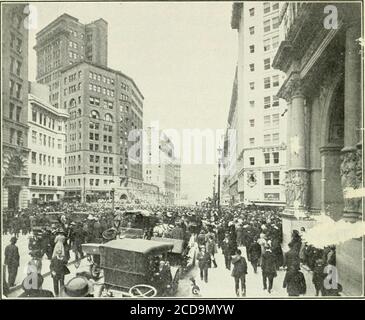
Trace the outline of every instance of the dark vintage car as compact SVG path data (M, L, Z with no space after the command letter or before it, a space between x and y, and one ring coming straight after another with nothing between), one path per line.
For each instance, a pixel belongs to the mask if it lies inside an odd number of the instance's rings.
M156 224L158 220L156 217L149 212L145 210L132 210L124 212L121 223L119 227L119 232L122 237L131 238L144 238L153 228Z
M174 296L177 290L180 276L180 271L179 267L170 265L168 254L173 250L174 244L167 242L146 240L144 239L131 239L126 238L109 241L103 244L86 244L82 245L84 252L91 255L100 255L100 267L103 272L103 282L106 290L117 291L121 296L128 297Z

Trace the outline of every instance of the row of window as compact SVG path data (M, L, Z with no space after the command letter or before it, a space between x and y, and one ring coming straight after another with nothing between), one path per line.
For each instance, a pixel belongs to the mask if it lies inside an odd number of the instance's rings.
M95 144L91 143L89 145L89 150L98 152L99 150L99 144ZM103 145L103 152L113 153L113 146L111 146Z
M81 90L81 83L80 81L76 87L76 85L72 85L67 88L64 89L64 96L68 95L66 94L71 94L77 92L75 91Z
M267 145L274 144L278 144L279 142L279 133L274 133L272 134L265 134L264 137L264 144ZM249 137L249 142L250 146L255 146L255 139L256 138L252 137L250 139Z
M89 90L94 92L101 93L108 96L114 97L114 90L99 86L100 85L91 84L90 82L89 86Z
M49 175L33 173L31 175L31 184L34 186L55 186L55 176L53 175ZM62 176L57 176L57 182L56 180L57 186L62 186ZM38 177L38 185L37 182L37 175Z
M271 9L273 11L275 11L279 9L279 3L275 3L265 2L263 4L263 8L264 14L270 13ZM249 11L250 16L255 16L255 8L250 8Z
M10 103L9 106L9 119L14 120L18 122L22 121L21 120L21 116L22 108L21 106L16 106L12 103Z
M14 49L17 53L21 54L22 53L22 49L23 41L13 33L11 33L10 36L10 45L11 49Z
M268 115L264 116L264 127L269 127L273 126L274 127L278 127L279 125L279 114L275 114L271 115ZM255 127L255 119L250 119L249 121L250 127Z
M39 144L39 145L46 146L47 146L47 140L48 142L48 147L51 148L55 148L55 138L50 137L45 134L39 133L39 135L38 135L37 131L33 130L32 131L32 144L37 144L37 139ZM57 149L62 149L62 139L57 139ZM39 140L38 141L38 136L39 136ZM48 141L47 139L48 137Z
M91 110L90 115L91 118L94 119L100 119L100 115L98 111L94 110ZM104 121L111 122L113 122L113 118L111 114L107 113L104 116Z
M69 51L68 54L69 54L69 58L74 59L79 59L83 60L84 59L84 55L81 55L75 52L71 51ZM74 63L72 62L74 61L70 61L70 64Z
M80 72L79 70L77 74L76 72L72 74L67 77L64 78L64 84L67 84L67 80L68 82L72 82L76 80L77 79L81 79L82 73L81 69Z
M10 67L10 72L17 75L19 78L21 74L21 69L22 63L18 60L11 56Z
M99 133L90 132L89 135L89 140L92 140L99 141ZM103 135L103 142L110 143L114 142L111 140L113 140L111 135Z
M90 95L89 100L90 105L100 106L100 98L91 96ZM114 103L113 101L105 100L104 98L103 103L103 108L113 109L114 105Z
M100 126L100 123L95 122L91 122L90 121L89 126L90 129L99 130ZM112 125L110 125L104 124L103 129L105 131L112 132L113 128Z
M275 152L271 153L264 153L264 163L266 164L270 164L270 161L272 157L272 163L275 164L279 164L279 152ZM254 166L255 164L255 157L250 157L249 160L251 166Z
M23 132L18 130L16 130L12 128L10 128L9 143L11 144L15 144L19 146L23 146Z
M56 122L55 119L53 119L41 112L36 110L37 109L33 107L32 110L32 120L34 123L38 123L37 122L41 125L50 129L55 130L55 126ZM62 132L62 122L57 121L57 130L60 132Z
M69 40L69 47L74 49L78 49L78 43L71 40ZM82 45L81 44L80 48L83 52L84 49L84 46Z
M39 153L32 151L31 154L31 163L33 164L37 164L43 166L55 167L55 157L51 156L46 157L48 156L47 155ZM57 157L57 166L58 168L62 168L62 158ZM37 159L38 157L38 161L37 163Z
M14 97L18 99L21 99L22 90L22 86L21 84L14 81L15 80L10 80L9 86L10 90L9 93L11 97Z
M263 60L264 68L264 70L270 70L271 66L271 62L270 58L267 58ZM249 68L251 72L255 71L255 65L256 64L252 63L250 65L249 63Z
M279 87L279 76L277 75L275 75L271 77L265 77L264 80L264 89L268 89L272 87ZM249 84L250 89L253 90L255 89L255 82L251 81Z
M101 82L102 80L102 82L107 84L114 85L114 79L108 77L91 71L89 73L89 79Z

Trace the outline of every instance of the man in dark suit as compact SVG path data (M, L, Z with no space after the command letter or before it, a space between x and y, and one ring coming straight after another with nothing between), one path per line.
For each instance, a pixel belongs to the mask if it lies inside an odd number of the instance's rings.
M51 261L50 266L51 275L53 279L54 289L55 295L58 296L60 291L61 290L59 289L64 287L64 282L65 274L66 274L70 273L67 267L67 260L63 255L62 250L58 250L55 257L53 257Z
M234 265L231 276L234 277L235 281L235 289L237 297L241 296L240 295L240 280L241 282L241 288L242 296L246 296L246 281L247 267L247 263L244 257L241 256L241 250L237 249L236 254L232 259L232 264Z
M236 254L235 253L235 246L232 241L229 237L229 233L227 233L226 232L225 237L221 244L222 250L225 260L225 265L226 269L230 270L231 269L231 265L232 255Z
M19 266L19 260L20 258L18 248L16 245L17 239L16 237L12 237L8 246L6 246L5 251L5 259L4 263L7 267L8 273L8 283L9 287L13 287L15 284L15 282Z
M271 248L268 244L265 248L265 252L262 256L262 264L261 266L262 270L263 284L264 290L268 289L268 292L271 293L274 278L277 276L276 267L276 260L275 256L272 252ZM267 281L268 279L269 284L267 289Z

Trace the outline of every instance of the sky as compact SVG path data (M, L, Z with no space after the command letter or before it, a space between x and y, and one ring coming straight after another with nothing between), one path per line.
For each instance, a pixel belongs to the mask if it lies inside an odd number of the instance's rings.
M88 23L99 18L105 19L108 23L108 66L121 71L133 78L144 96L144 126L146 127L157 121L160 129L176 129L180 131L188 129L201 129L222 130L226 128L235 69L237 61L237 32L230 27L232 2L164 3L155 2L115 3L69 3L34 3L37 19L29 34L29 77L32 82L35 78L36 68L36 56L33 47L35 43L35 34L45 26L62 14L67 13L77 18L83 23ZM213 176L217 171L217 165L209 162L204 164L182 164L182 194L186 194L190 202L201 201L212 195L213 183Z

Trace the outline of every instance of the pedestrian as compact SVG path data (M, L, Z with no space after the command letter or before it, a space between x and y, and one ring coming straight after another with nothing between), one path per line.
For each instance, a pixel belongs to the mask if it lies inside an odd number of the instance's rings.
M236 255L232 257L232 263L234 267L233 266L232 274L231 274L235 281L235 291L238 298L240 295L240 281L241 283L241 292L242 296L246 296L246 284L247 264L246 259L240 255L242 254L240 249L237 249L236 254Z
M5 248L5 258L4 263L7 267L8 273L8 284L9 288L14 286L15 284L17 274L19 266L19 262L20 258L18 247L16 246L17 238L13 236L10 240L10 244Z
M306 293L306 284L305 279L303 274L297 266L293 265L292 265L286 273L283 284L283 288L286 288L289 296L298 296L302 295Z
M66 239L64 231L60 229L59 228L56 232L56 236L54 241L55 245L53 251L52 257L55 257L57 252L57 251L61 251L63 257L65 257L65 243Z
M254 270L254 273L257 273L257 268L259 261L261 257L261 247L258 243L257 240L259 239L255 239L251 244L248 251L249 253L249 259Z
M316 292L316 296L320 296L319 295L320 292L323 297L324 293L324 280L326 276L325 272L324 271L324 263L322 259L317 259L314 267L312 281L315 287Z
M226 232L225 237L221 245L223 254L225 259L225 265L226 269L230 270L231 268L231 261L235 251L235 247L232 242L232 241L229 236L229 233L227 233Z
M56 296L59 296L60 290L64 285L64 281L65 275L70 273L70 272L67 267L67 261L65 258L61 249L60 249L56 251L56 255L52 258L50 265L51 277L52 275L54 287L54 292Z
M285 253L284 258L284 267L286 267L288 271L288 269L293 266L294 267L299 268L300 266L300 261L299 252L295 246L294 243L290 242L288 245L289 247L289 251Z
M28 263L27 268L27 273L28 275L32 273L34 273L41 274L42 268L42 260L40 255L40 251L31 251L30 253L31 259Z
M211 266L211 258L210 254L206 252L205 246L201 246L200 249L200 250L197 254L198 265L200 270L200 277L202 281L208 282L208 270Z
M217 268L217 264L215 260L215 253L217 253L217 248L216 244L214 240L214 236L213 235L209 235L208 239L206 243L206 250L209 255L210 253L212 263L213 263L214 268Z
M276 260L274 254L273 254L270 246L266 245L264 254L262 256L262 262L261 266L262 270L263 288L265 290L269 289L268 290L269 293L271 293L273 286L273 281L276 276L277 276L276 267Z

